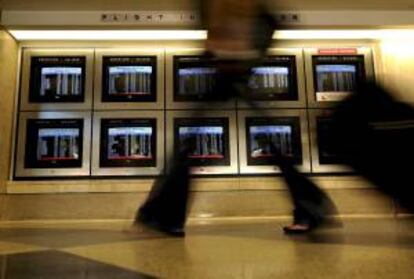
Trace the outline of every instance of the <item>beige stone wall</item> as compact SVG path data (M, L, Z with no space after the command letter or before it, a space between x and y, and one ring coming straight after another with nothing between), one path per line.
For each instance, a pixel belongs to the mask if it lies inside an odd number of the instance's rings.
M9 175L11 157L11 139L13 119L15 113L14 108L15 99L16 73L17 73L18 47L14 39L4 30L0 30L0 193L5 192L6 182Z
M413 76L414 72L414 39L401 41L384 41L379 43L379 47L381 54L381 65L382 67L379 76L386 87L390 88L397 98L403 101L414 105L414 80Z
M0 195L0 221L15 220L60 220L123 219L133 219L137 210L148 194L144 192L124 193L86 193L44 194L18 194ZM199 219L210 218L279 217L290 216L292 208L287 190L245 190L223 191L211 191L193 192L191 205L189 213L190 217ZM381 195L373 189L329 189L328 192L337 205L341 216L394 216L397 212L394 202L390 199Z
M5 192L7 187L7 195L0 195L0 220L66 219L133 219L137 207L145 200L153 180L90 180L38 181L8 181L11 147L11 138L14 110L17 58L17 45L7 33L1 30L0 53L0 126L0 191ZM289 215L292 209L282 178L254 177L215 178L197 179L193 188L194 196L190 216L195 217L261 217ZM393 201L380 195L365 181L357 177L314 177L315 181L328 191L337 204L342 215L393 215L397 212L404 212L395 206ZM402 98L414 97L414 84L409 74L414 72L414 53L409 53L408 49L414 47L414 42L403 52L404 45L387 45L379 42L374 48L376 71L387 86L396 86ZM301 48L320 44L320 42L299 42ZM286 42L279 47L298 47L298 42ZM338 45L360 45L354 42L337 42ZM41 47L50 46L50 42L37 44ZM73 43L73 46L80 47L79 43ZM177 43L175 47L183 47ZM404 83L399 80L408 79ZM200 46L195 43L190 46Z
M50 181L34 181L8 182L9 195L0 196L0 220L36 220L53 219L57 220L74 219L132 219L137 209L145 199L153 181L144 180ZM192 191L192 200L190 210L190 217L197 218L228 218L251 217L279 217L291 215L292 205L282 177L241 177L239 178L201 178L193 180ZM379 194L368 182L359 177L316 177L312 180L326 190L336 203L341 215L350 216L395 216L397 209L392 200Z

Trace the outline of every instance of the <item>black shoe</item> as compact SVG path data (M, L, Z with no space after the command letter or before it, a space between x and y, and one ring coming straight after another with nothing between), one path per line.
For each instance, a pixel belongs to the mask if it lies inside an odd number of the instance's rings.
M295 223L288 226L283 227L283 230L285 234L290 235L296 235L305 234L310 232L317 227L313 226L312 226L308 224L299 224Z
M185 232L183 227L179 227L167 226L159 222L152 220L147 219L149 218L145 218L141 215L138 215L136 219L135 218L135 223L136 223L140 224L149 229L152 230L166 234L170 236L177 237L183 237L185 236Z
M334 219L330 218L319 218L319 222L312 221L308 221L294 222L291 225L283 227L283 230L285 234L290 235L295 235L306 234L311 232L317 229L326 228L338 228L343 226L342 222L339 220Z

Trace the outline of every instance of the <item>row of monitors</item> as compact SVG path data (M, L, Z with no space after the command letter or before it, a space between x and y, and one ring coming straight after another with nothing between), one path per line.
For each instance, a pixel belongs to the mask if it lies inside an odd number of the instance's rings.
M24 49L20 110L25 111L52 110L89 110L93 107L98 110L118 109L189 109L199 107L199 100L215 88L216 70L214 63L205 57L202 50L153 50L149 51L137 50L107 49L52 50L48 49ZM316 108L329 107L340 101L356 88L359 83L374 76L371 49L365 47L342 49L271 49L266 59L259 65L252 67L249 83L251 94L250 102L239 101L237 107L248 108L252 101L254 106L265 107L303 108L307 106ZM236 101L230 101L226 103L209 103L210 108L236 108Z
M332 150L326 129L330 126L329 110L284 109L279 111L265 110L264 115L250 110L241 110L237 112L222 110L204 114L197 111L168 111L165 118L164 112L144 111L132 111L96 112L92 120L89 112L25 112L20 114L15 173L15 178L34 177L77 176L146 176L159 175L163 170L168 156L164 156L166 147L166 154L177 154L185 144L191 148L188 154L193 174L203 175L230 174L254 174L277 173L281 170L271 164L272 152L269 145L269 140L284 155L291 158L302 172L345 172L349 170L340 165L341 160ZM308 114L309 113L310 129L308 133Z

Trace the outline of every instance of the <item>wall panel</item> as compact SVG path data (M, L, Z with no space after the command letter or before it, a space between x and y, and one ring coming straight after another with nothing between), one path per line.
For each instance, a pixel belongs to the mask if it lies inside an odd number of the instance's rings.
M18 46L15 40L5 31L0 29L0 120L0 193L5 191L5 182L8 180L11 155L11 148L12 144L11 139L13 121L16 86L17 69L18 61Z

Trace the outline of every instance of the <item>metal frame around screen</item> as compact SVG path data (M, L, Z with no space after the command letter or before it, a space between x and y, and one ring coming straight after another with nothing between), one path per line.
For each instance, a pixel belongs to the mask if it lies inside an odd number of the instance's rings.
M150 50L146 49L139 49L135 50L129 49L96 49L95 75L94 80L95 81L94 88L94 109L99 110L109 110L132 109L155 110L164 108L164 68L164 49L154 49ZM157 86L156 98L157 98L156 102L137 102L133 103L125 102L102 102L101 97L102 93L103 63L103 56L129 57L130 56L156 56L157 74L156 73L157 78L156 82Z
M314 55L318 55L318 48L304 48L305 58L306 85L308 106L312 108L328 108L336 106L339 102L320 102L316 100L315 87L314 80L313 63L312 58ZM355 49L357 53L353 54L332 54L332 56L343 56L364 55L364 60L365 76L367 80L374 78L374 68L373 61L372 52L371 48L367 47L346 47L342 48L340 47L338 48L333 48L338 50L345 49ZM319 49L330 49L330 47L322 47ZM321 55L324 56L330 56L328 55Z
M148 111L111 111L109 112L95 112L93 120L93 128L92 171L92 175L97 176L132 176L159 175L164 168L164 157L165 153L164 142L164 112ZM126 119L145 118L151 118L156 119L156 147L157 151L156 156L156 167L100 167L100 153L101 141L100 137L101 133L101 119L116 119L118 118Z
M48 110L52 111L61 110L90 110L92 106L93 77L94 49L39 49L35 48L33 49L29 48L27 49L23 49L22 76L20 100L20 111L41 111ZM67 103L33 103L29 102L31 70L31 58L37 56L49 57L64 56L85 56L86 63L85 67L84 102L80 103L69 102Z
M220 118L224 117L229 119L229 154L230 166L213 166L191 167L191 174L204 175L236 174L238 173L238 170L237 137L236 116L236 111L227 111L221 110L219 111L211 111L203 113L197 115L197 111L167 111L167 118L166 137L168 140L166 141L167 147L167 158L171 158L174 153L174 118Z
M90 149L91 127L91 112L84 112L78 111L76 112L24 112L20 113L17 146L17 157L15 171L15 176L20 178L27 177L51 177L74 176L90 176ZM83 129L83 139L82 157L83 159L81 168L75 168L55 169L51 168L37 169L28 169L24 167L25 161L26 134L27 130L27 120L32 119L78 119L82 118L84 122Z
M238 127L239 145L240 167L240 174L255 174L278 173L282 172L278 166L249 166L247 162L248 161L246 131L246 117L300 117L300 123L302 158L302 164L296 166L300 172L310 172L311 170L310 158L309 139L308 127L306 111L305 109L281 109L276 111L272 110L264 110L260 112L245 110L238 111Z

